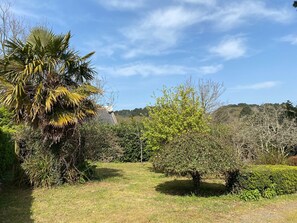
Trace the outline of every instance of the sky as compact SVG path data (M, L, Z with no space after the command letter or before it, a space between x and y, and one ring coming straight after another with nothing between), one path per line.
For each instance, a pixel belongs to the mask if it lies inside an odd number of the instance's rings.
M226 104L249 103L257 104L268 103L279 103L289 100L297 104L297 11L292 6L293 0L136 0L49 0L45 1L33 0L13 0L12 5L12 12L19 17L30 27L45 25L58 34L64 34L70 31L72 35L71 46L83 55L92 51L96 52L92 59L92 65L96 68L97 78L103 81L106 94L104 102L112 102L115 110L140 108L154 103L153 95L161 95L160 91L164 86L171 87L184 83L191 78L194 83L201 79L223 83L225 91L221 98L222 102Z

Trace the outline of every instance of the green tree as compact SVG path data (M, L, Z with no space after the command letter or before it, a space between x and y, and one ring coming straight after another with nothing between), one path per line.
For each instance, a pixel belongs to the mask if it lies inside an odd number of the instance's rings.
M210 131L208 123L209 119L206 115L201 105L198 94L194 87L189 84L185 84L177 87L169 88L164 87L162 91L163 95L161 97L157 97L155 105L148 107L149 111L149 117L146 118L144 122L144 132L143 136L147 141L147 149L156 151L160 149L160 147L173 139L177 136L190 131L199 132L206 132Z
M26 41L16 40L7 41L7 56L0 60L0 102L12 111L17 122L24 122L35 128L40 128L46 137L58 141L69 128L74 126L86 118L95 115L96 111L96 106L89 98L92 94L96 94L101 91L90 84L95 72L90 66L89 59L93 52L81 58L74 50L69 48L70 34L62 35L56 35L44 28L37 28L32 30Z
M115 126L114 127L115 130L119 139L120 144L124 151L123 155L120 159L120 161L127 162L139 162L148 161L150 157L150 151L146 150L145 148L146 144L146 140L143 137L143 123L139 121L137 121L132 118L130 122L124 123L120 123L119 125Z
M179 136L164 146L157 154L153 160L154 167L169 175L187 176L188 175L192 177L195 193L198 192L201 179L202 176L206 174L215 174L224 173L235 170L239 167L239 163L235 150L219 137L215 137L208 134L203 134L195 132L188 132Z
M82 122L87 118L92 117L96 114L97 108L96 104L90 99L90 96L102 92L90 84L96 71L90 66L90 58L93 54L93 52L82 57L75 51L70 48L70 33L63 35L57 35L53 33L45 28L34 28L28 36L25 41L18 39L12 39L6 42L6 55L0 59L0 103L9 109L13 114L14 118L17 123L23 123L28 125L35 130L41 130L41 141L45 150L52 150L59 162L63 162L60 169L64 181L73 181L77 180L79 175L78 168L84 160L78 133L76 126ZM33 156L36 153L29 153Z

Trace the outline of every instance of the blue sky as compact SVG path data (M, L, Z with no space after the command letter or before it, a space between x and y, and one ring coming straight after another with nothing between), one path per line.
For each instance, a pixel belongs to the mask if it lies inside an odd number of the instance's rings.
M46 25L57 33L65 33L71 30L73 47L83 55L91 51L97 51L92 62L98 73L106 82L105 87L108 96L112 91L115 96L114 109L132 109L138 107L143 107L155 101L152 97L154 92L158 95L161 88L165 85L169 87L181 84L191 77L194 82L201 78L223 83L226 89L221 100L227 104L234 103L249 103L282 102L288 100L297 103L297 66L296 62L297 48L297 12L292 6L293 0L136 0L50 0L46 1L30 0L14 0L12 8L13 12L31 26L38 25Z

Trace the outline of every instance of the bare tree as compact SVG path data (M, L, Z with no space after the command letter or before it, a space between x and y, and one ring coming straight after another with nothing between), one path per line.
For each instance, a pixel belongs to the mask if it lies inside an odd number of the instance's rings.
M0 57L5 56L6 52L5 42L9 39L23 38L25 35L25 30L24 25L21 19L17 18L12 12L11 7L11 3L7 2L3 2L5 3L0 3Z
M92 98L97 104L113 107L115 106L115 102L118 96L118 92L115 91L109 86L105 76L96 76L93 81L92 80L93 85L102 90L101 94L100 94L93 96L92 97Z
M209 80L199 79L197 84L192 81L192 77L186 81L185 86L190 87L194 89L199 99L200 104L204 111L209 114L211 113L222 105L222 103L220 100L221 95L224 93L225 89L222 83L216 82L212 80Z
M241 149L242 153L248 158L254 158L263 163L268 163L272 164L283 163L288 155L291 147L297 145L297 127L296 120L293 120L287 117L285 108L281 106L263 105L254 111L252 115L244 118L238 123L234 129L233 139L236 146Z
M211 80L207 80L199 79L197 88L201 103L202 106L207 113L211 113L212 112L222 105L222 104L219 100L219 99L223 93L224 93L225 89L222 83L219 83Z

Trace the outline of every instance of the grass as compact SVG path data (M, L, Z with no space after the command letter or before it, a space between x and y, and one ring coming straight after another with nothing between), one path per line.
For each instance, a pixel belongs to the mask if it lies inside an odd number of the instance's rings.
M220 180L208 180L203 183L199 196L194 196L191 181L186 178L165 177L162 173L152 173L150 164L128 163L106 163L97 165L97 180L85 184L75 185L67 185L49 189L40 189L28 190L13 188L5 188L0 194L0 222L23 222L117 222L296 222L297 212L297 194L281 196L271 200L263 199L257 202L246 202L239 200L238 196L226 194L224 186Z

